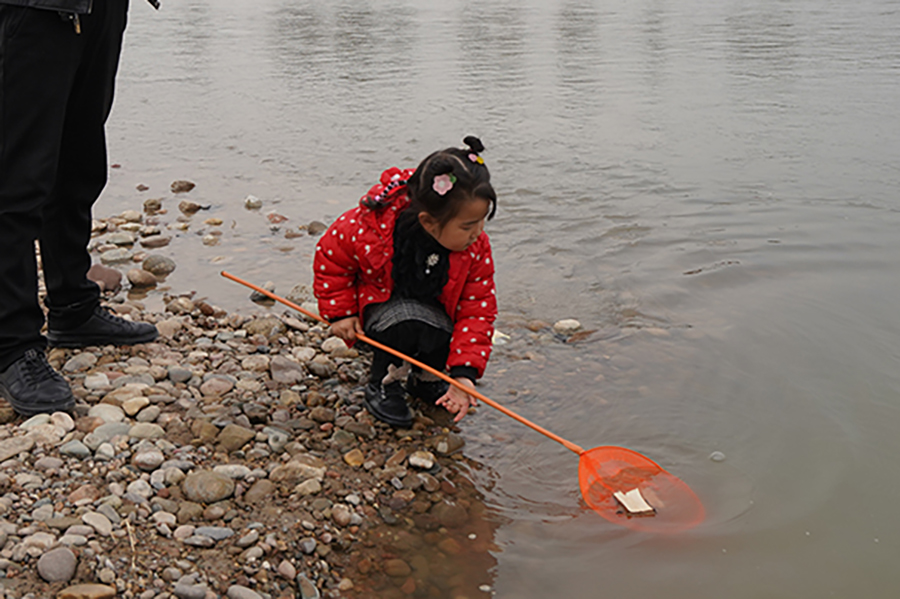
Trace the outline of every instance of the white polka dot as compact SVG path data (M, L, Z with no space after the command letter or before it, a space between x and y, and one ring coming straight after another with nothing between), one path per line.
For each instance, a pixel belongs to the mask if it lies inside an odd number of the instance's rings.
M336 230L332 230L332 235L337 235L337 231Z
M336 301L334 300L330 300L330 305L335 305L336 303Z
M331 256L333 255L333 251L332 250L328 250L327 253L330 257Z
M365 245L364 248L367 253L371 250L370 245Z
M351 242L355 242L356 241L356 237L354 236L352 237L351 238Z
M386 226L385 224L381 224L380 226L383 230L384 228L385 230Z
M476 299L474 295L473 295L469 297L470 300L474 300Z
M316 250L319 251L323 250L322 249L321 246L316 246Z
M464 332L468 332L468 327L463 327L462 331Z
M363 229L361 227L358 231L358 234L362 234L363 233Z
M483 283L484 285L488 285L489 282L488 281L484 281Z
M340 233L339 238L343 240L344 239L344 235L342 233L341 235Z
M481 354L482 357L485 357L486 356L486 352L482 351Z
M352 224L356 222L355 221L354 219L350 219L350 221L348 221Z
M321 265L320 268L320 269L324 271L325 269L325 265Z
M467 361L465 364L465 366L471 366L471 362Z
M477 339L473 337L470 341L473 343L476 343L477 341Z
M323 287L326 289L329 288L329 284L327 283L323 283Z
M368 296L368 301L372 301L374 299L373 296Z
M484 300L481 304L482 307L487 307L487 302L485 301Z
M458 349L456 350L457 354L461 354L461 349Z
M347 310L346 315L350 316L351 314L352 316L352 312L351 310Z
M345 220L345 216L342 216L338 219L342 221Z
M489 264L490 262L490 258L487 258L485 261L486 264Z

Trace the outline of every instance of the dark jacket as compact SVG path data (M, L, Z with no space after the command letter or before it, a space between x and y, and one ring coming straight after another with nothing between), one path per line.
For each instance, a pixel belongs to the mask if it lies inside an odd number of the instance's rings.
M79 14L89 14L92 9L94 0L0 0L0 5L5 4L10 5L21 6ZM154 7L158 8L159 4L158 0L148 0Z

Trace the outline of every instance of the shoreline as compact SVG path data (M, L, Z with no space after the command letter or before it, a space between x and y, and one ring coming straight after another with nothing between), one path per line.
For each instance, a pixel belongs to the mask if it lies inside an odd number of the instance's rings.
M367 372L366 357L323 330L286 314L251 317L227 313L182 295L169 298L169 314L143 313L134 301L111 305L130 317L156 323L162 332L157 342L137 346L49 350L50 363L68 378L78 402L73 415L41 415L23 421L8 410L0 410L0 573L7 596L183 598L330 597L482 597L490 594L491 535L479 494L456 467L464 443L447 415L419 410L411 430L398 431L371 418L362 406L360 382ZM85 592L72 586L93 583L103 586Z
M74 413L20 418L0 399L0 598L18 599L54 596L64 599L116 597L148 599L273 599L329 597L443 597L473 599L492 595L493 525L480 494L463 472L474 465L461 453L465 443L446 410L418 405L412 428L399 431L372 418L362 405L362 382L367 374L369 357L291 312L248 315L223 310L188 292L179 294L161 285L176 263L154 250L168 246L164 231L185 232L200 205L184 200L173 223L160 220L166 212L157 200L147 200L142 210L94 221L90 251L99 258L89 276L101 286L103 302L122 317L154 323L161 333L156 342L129 347L92 347L79 350L49 349L48 360L69 382L77 401ZM155 288L165 311L148 311L138 298ZM221 219L209 218L203 224L212 229L200 242L215 243ZM313 235L325 227L313 223L285 236ZM174 182L173 195L190 191L190 182Z

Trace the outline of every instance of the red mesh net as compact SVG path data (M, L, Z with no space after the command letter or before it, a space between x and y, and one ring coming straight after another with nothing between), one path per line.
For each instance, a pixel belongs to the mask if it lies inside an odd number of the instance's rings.
M597 447L581 454L579 466L579 482L583 498L587 504L604 518L616 524L637 530L652 532L677 532L689 529L702 522L705 514L703 506L699 499L683 481L665 471L656 463L637 453L621 447ZM614 496L615 492L626 493L637 488L642 497L654 508L654 512L646 515L633 515L624 508Z

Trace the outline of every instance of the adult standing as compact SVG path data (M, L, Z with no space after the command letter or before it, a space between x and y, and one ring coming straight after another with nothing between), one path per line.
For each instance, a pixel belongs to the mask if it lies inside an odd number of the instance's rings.
M152 341L159 334L153 325L124 320L101 307L99 287L86 278L92 262L87 248L91 233L92 207L107 182L105 123L111 108L122 39L127 20L128 0L0 0L0 394L22 415L71 410L75 403L67 381L47 363L44 350L48 344L63 347L112 344L127 345ZM40 334L45 318L38 299L38 273L34 248L35 239L40 243L43 272L47 290L47 337Z

